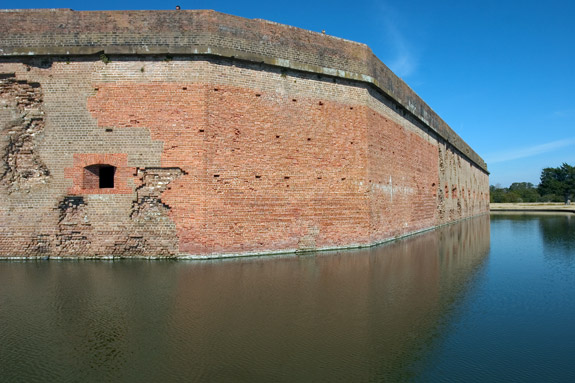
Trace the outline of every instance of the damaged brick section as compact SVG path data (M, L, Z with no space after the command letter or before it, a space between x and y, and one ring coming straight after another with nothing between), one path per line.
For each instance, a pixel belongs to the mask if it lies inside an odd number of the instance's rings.
M138 168L136 174L141 184L136 190L136 199L133 203L130 217L136 226L135 231L127 240L121 243L117 249L119 253L135 255L153 254L157 256L175 256L178 252L178 239L175 225L169 216L170 206L163 202L161 198L162 193L168 189L171 182L186 174L182 169L176 167L172 168Z
M137 235L130 235L115 242L113 250L113 255L121 257L124 256L133 256L137 255L141 256L146 254L147 250L150 246L144 236L135 234Z
M53 244L52 236L48 234L38 234L29 242L24 245L24 253L28 254L41 255L45 255L49 253Z
M152 220L157 220L163 217L167 217L167 213L171 208L161 200L161 194L168 188L170 183L185 173L179 168L139 168L137 171L137 176L142 184L136 190L137 196L137 200L133 203L131 217L135 221L144 222Z
M91 231L92 227L89 221L86 206L83 197L74 196L64 197L58 206L60 212L58 224L58 233L56 236L55 246L57 249L56 253L63 255L79 255L88 253L90 249L90 241L87 234Z
M11 114L9 122L1 128L7 140L2 143L4 147L2 156L3 168L0 177L0 183L8 188L9 192L20 190L27 190L36 185L45 183L50 174L48 169L35 151L36 145L35 137L43 131L45 123L44 118L42 89L38 83L17 80L13 74L0 74L0 108L9 110Z

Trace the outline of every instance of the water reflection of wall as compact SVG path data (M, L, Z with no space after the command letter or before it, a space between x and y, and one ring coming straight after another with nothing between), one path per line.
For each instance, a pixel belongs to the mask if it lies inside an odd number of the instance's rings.
M463 297L469 282L485 259L489 246L489 217L483 216L375 248L295 257L195 262L78 262L0 263L0 280L4 281L0 294L0 359L3 363L0 381L32 380L42 376L44 380L111 381L331 381L402 380L411 378L410 365L423 356L430 343L443 329L437 324Z
M409 364L421 357L428 344L439 332L438 323L447 310L460 300L470 280L487 255L489 248L489 217L479 217L404 240L371 249L295 258L193 264L180 268L177 311L173 316L175 323L170 328L172 337L179 339L181 349L173 350L173 358L189 370L185 373L204 379L222 380L240 374L248 380L275 381L321 380L328 381L361 381L375 379L409 379Z

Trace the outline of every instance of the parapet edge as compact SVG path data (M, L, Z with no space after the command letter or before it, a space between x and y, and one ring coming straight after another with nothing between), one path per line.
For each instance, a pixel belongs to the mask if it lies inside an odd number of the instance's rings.
M31 9L27 10L0 10L0 57L116 55L211 55L260 63L367 83L394 100L484 172L489 174L485 161L402 80L393 73L371 50L367 45L328 35L260 19L249 19L208 10L142 11L74 11L70 9ZM45 20L48 12L51 19ZM134 41L134 33L139 37Z

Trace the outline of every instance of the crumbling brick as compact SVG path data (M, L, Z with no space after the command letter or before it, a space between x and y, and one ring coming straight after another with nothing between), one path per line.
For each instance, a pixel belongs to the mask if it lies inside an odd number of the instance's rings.
M148 221L157 221L168 216L167 214L171 207L161 200L161 196L164 191L169 188L170 183L181 176L184 172L178 168L145 168L141 169L137 169L137 176L141 184L136 190L137 199L133 202L131 217L135 222L144 223Z
M44 118L42 90L39 83L16 80L15 76L5 75L0 77L0 108L10 109L12 113L12 120L2 127L2 133L7 138L4 147L2 157L3 168L0 172L0 184L7 188L11 192L21 190L28 190L36 185L45 183L51 173L36 152L36 138L42 133L45 123Z

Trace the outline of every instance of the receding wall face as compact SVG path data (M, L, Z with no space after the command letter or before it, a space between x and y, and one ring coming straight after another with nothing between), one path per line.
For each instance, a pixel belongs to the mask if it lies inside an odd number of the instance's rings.
M378 241L435 226L436 220L437 201L435 192L439 177L438 168L438 143L430 137L418 134L413 127L401 125L389 117L374 110L370 110L368 119L369 129L368 149L369 157L369 167L368 181L370 199L371 237L372 241Z
M455 152L452 146L441 143L438 145L439 165L439 187L437 191L438 198L437 219L439 224L447 223L457 219L469 217L487 212L489 211L489 180L487 174L479 170L469 162Z
M36 58L25 61L7 58L0 62L0 116L2 161L0 193L4 202L0 208L0 256L153 256L246 254L366 245L487 211L488 176L414 122L397 113L392 105L365 84L231 60L190 56L165 59L152 57L113 58L108 64L95 59L51 60Z

